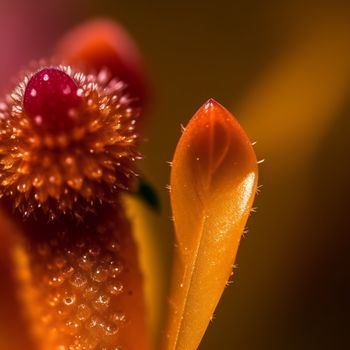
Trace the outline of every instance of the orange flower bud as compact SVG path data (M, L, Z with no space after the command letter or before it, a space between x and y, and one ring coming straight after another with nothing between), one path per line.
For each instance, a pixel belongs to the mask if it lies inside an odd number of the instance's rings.
M176 149L171 172L171 199L175 228L175 245L173 279L169 297L170 306L168 314L168 320L162 350L193 350L197 349L223 291L230 277L239 242L250 211L256 190L257 178L257 161L250 141L238 123L226 109L213 100L209 100L198 111L185 129Z

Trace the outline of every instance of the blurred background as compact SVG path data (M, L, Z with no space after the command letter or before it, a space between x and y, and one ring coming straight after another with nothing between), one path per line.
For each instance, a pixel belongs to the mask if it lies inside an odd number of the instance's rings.
M180 124L185 124L195 112L208 98L213 97L228 108L238 119L253 141L258 141L255 147L259 159L266 159L260 168L261 191L256 200L257 209L248 222L249 232L242 241L232 285L227 288L201 346L200 350L313 349L350 349L349 321L350 311L350 279L349 184L350 166L347 154L350 148L350 8L345 1L239 1L219 0L213 1L96 1L69 0L37 1L13 0L0 3L0 41L2 45L0 56L0 77L2 86L30 60L48 55L57 39L72 26L92 17L103 16L120 21L134 37L145 59L153 90L149 115L150 123L144 148L146 159L142 165L145 176L158 188L162 203L162 229L155 233L162 245L167 269L170 263L172 235L171 215L166 187L169 177L169 168L165 161L170 161L180 134Z

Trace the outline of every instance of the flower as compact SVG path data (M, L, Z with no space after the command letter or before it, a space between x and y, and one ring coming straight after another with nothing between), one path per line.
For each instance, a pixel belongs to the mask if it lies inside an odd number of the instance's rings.
M12 325L21 328L22 339L5 340L3 347L14 349L56 350L101 349L116 349L147 350L157 346L151 338L147 306L152 309L153 305L145 305L144 286L151 280L147 258L140 267L139 255L146 247L147 236L135 243L136 226L128 212L128 192L134 192L138 182L134 162L139 156L138 148L146 102L145 79L137 50L123 29L114 23L100 20L86 23L72 32L59 44L53 61L45 61L25 75L22 81L1 105L0 166L1 221L0 232L3 243L0 265L4 271L3 280L6 284L2 295L14 293ZM160 347L165 350L197 348L230 275L240 239L253 202L257 180L257 163L250 141L238 123L226 109L213 100L209 100L198 111L184 130L176 150L172 164L170 189L176 236L172 285L169 292L169 309Z

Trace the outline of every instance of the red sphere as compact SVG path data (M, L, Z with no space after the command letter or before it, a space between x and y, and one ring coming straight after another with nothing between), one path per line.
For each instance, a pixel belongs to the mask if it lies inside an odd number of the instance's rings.
M52 133L58 133L66 131L72 127L77 116L77 110L81 102L81 98L77 95L78 87L75 81L65 72L56 68L44 68L33 75L26 86L23 102L24 110L38 128L38 129Z

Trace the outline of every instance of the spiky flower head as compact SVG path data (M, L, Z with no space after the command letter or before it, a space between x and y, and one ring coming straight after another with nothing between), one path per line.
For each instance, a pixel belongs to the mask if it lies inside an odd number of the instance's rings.
M52 219L63 213L72 213L76 216L82 216L86 210L92 210L97 202L114 202L121 191L130 189L135 174L133 162L140 157L137 149L138 137L135 126L139 113L133 101L125 92L126 86L122 81L111 79L106 71L88 75L75 71L69 66L51 66L40 68L32 73L27 74L14 90L0 105L0 196L9 196L13 205L26 217L41 210Z

